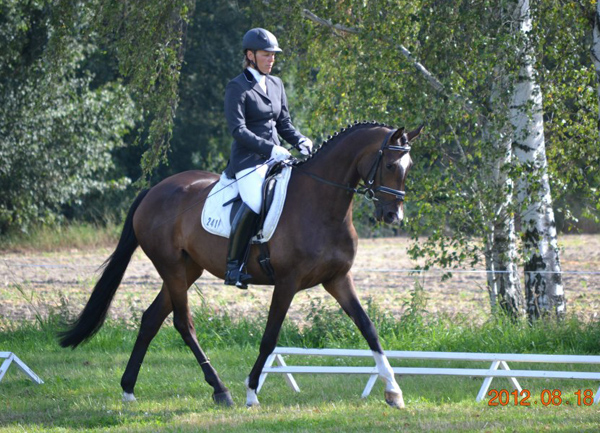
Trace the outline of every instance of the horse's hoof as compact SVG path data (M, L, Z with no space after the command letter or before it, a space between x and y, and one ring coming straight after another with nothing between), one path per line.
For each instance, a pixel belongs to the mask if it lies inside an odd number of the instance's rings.
M397 393L393 392L385 391L385 400L388 405L393 408L400 409L406 408L405 407L404 401L403 398L402 393Z
M135 402L136 400L136 399L133 393L130 393L124 392L122 397L122 401L126 403L131 402Z
M233 400L229 391L225 391L220 393L215 393L213 394L213 398L214 402L218 405L222 405L226 407L230 407L234 406L234 404Z

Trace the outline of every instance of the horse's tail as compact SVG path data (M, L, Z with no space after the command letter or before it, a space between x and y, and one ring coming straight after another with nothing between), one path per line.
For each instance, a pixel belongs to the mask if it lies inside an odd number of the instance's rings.
M100 268L104 269L100 278L97 282L89 299L84 309L75 321L69 325L67 330L58 333L59 342L62 347L76 347L93 336L103 324L111 302L134 252L139 245L133 227L133 217L139 205L149 190L144 190L137 196L128 212L117 247L112 254Z

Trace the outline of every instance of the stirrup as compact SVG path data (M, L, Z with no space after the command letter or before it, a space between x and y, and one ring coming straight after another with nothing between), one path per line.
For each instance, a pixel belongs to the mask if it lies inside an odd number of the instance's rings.
M227 270L224 281L224 284L227 285L235 286L239 288L244 290L248 288L246 281L252 279L252 276L241 271L237 267L232 269Z

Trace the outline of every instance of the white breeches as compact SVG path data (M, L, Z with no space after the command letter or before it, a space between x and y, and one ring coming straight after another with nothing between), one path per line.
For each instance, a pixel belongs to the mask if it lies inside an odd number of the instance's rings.
M259 213L262 203L262 186L266 177L269 167L266 163L258 166L242 170L236 173L235 176L238 181L238 188L242 199L255 213Z

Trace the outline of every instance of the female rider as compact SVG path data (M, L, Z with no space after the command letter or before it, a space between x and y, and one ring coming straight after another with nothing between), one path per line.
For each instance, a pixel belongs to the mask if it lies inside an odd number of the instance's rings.
M225 114L229 130L234 139L229 162L225 172L228 177L237 179L240 195L243 202L232 223L228 252L225 284L245 289L251 276L244 272L246 258L262 203L262 185L270 166L277 162L286 160L291 156L288 150L281 145L278 135L306 155L312 151L312 141L298 132L293 125L290 118L285 91L281 79L270 75L275 59L275 53L281 52L276 37L270 32L261 28L253 28L246 33L242 41L245 60L244 71L228 83L225 93Z

